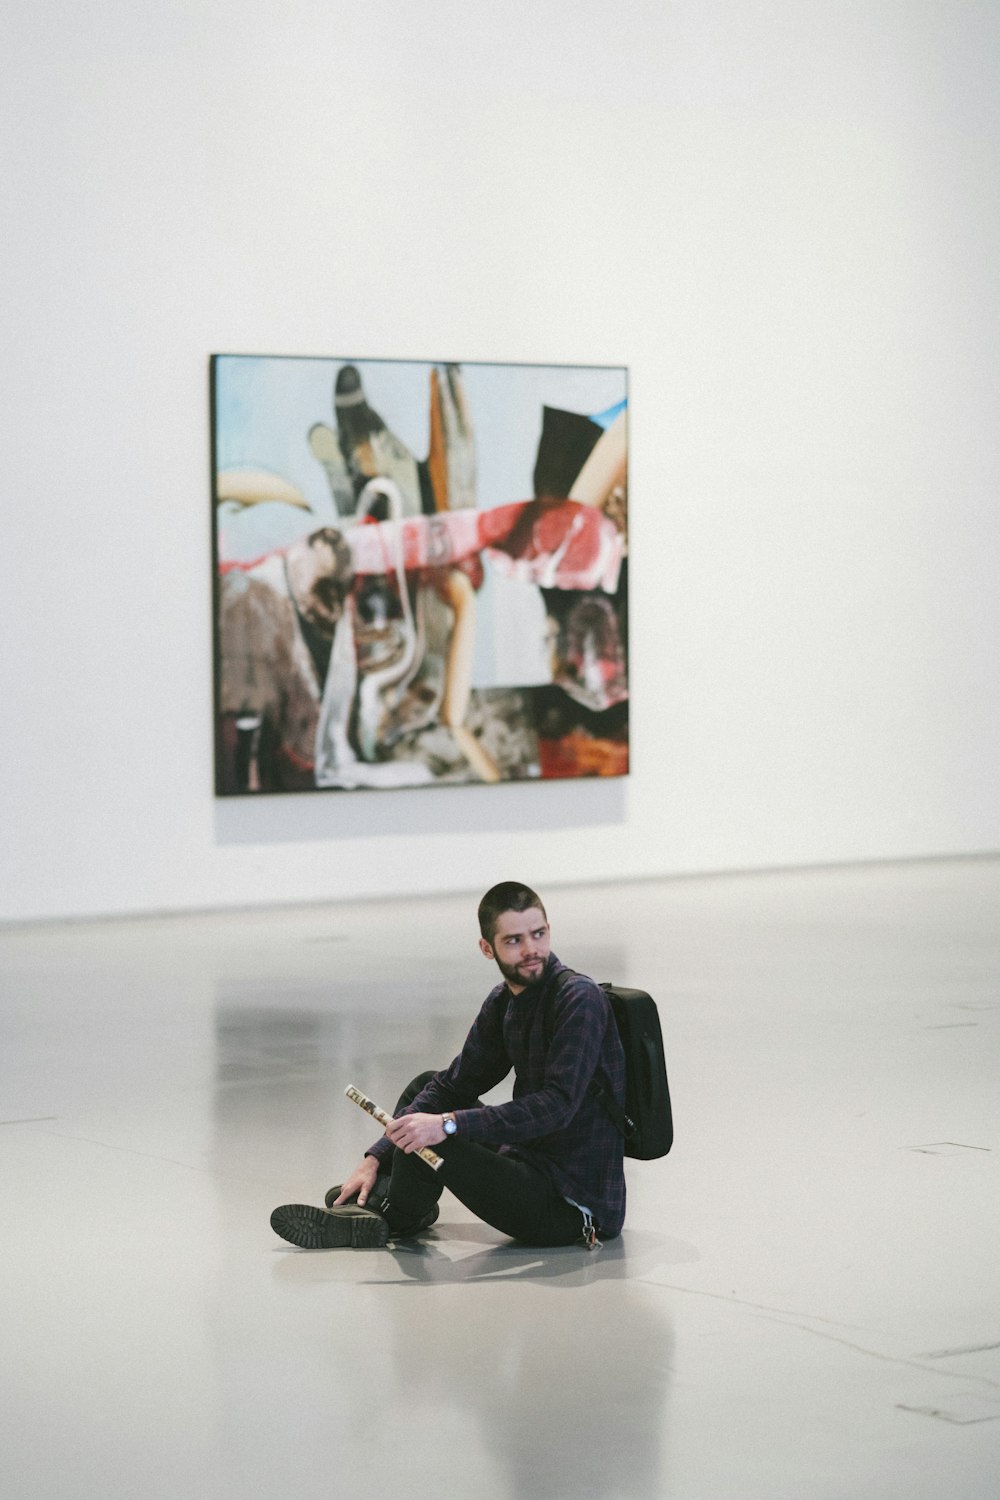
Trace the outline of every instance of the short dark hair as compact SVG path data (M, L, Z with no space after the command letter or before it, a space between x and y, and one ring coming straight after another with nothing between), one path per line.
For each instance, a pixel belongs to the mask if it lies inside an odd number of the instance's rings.
M520 882L506 881L493 886L481 899L478 909L478 917L481 934L486 942L492 944L498 918L506 911L522 912L537 907L547 917L543 903L535 891Z

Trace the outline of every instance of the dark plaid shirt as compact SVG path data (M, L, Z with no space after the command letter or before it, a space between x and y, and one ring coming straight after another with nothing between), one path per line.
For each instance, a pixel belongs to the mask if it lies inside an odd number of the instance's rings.
M458 1056L445 1071L438 1072L404 1112L455 1112L459 1139L499 1146L500 1151L530 1161L544 1170L560 1194L591 1211L604 1236L615 1236L621 1231L625 1209L623 1138L599 1102L589 1097L586 1091L598 1068L619 1103L624 1101L624 1054L606 995L594 981L576 973L556 986L555 979L566 968L551 954L542 974L517 996L501 983L487 997ZM485 1107L477 1101L507 1076L513 1066L515 1074L513 1100ZM382 1159L394 1149L384 1136L368 1153Z

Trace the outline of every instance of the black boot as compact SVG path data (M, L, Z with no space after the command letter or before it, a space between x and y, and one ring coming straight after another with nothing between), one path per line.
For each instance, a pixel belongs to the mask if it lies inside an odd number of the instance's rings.
M370 1209L383 1216L387 1216L389 1212L389 1189L392 1173L384 1173L378 1175L362 1212ZM417 1234L430 1227L439 1218L439 1207L435 1203L423 1217L413 1224L400 1228L390 1227L390 1238L404 1238ZM341 1185L335 1185L325 1194L325 1203L328 1210L336 1211L334 1205L342 1190ZM356 1195L350 1202L339 1207L357 1207Z
M386 1172L378 1175L366 1202L365 1207L381 1214L388 1199L388 1191L392 1173ZM331 1209L334 1205L342 1190L342 1185L335 1185L326 1192L324 1201L327 1209ZM357 1195L355 1194L346 1206L357 1204Z

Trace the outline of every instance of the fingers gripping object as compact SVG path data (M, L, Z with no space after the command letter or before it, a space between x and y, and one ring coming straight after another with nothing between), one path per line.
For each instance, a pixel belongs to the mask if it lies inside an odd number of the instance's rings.
M348 1086L345 1091L345 1095L385 1127L393 1122L393 1118L353 1086ZM420 1149L417 1154L435 1171L440 1169L444 1164L444 1159L428 1147Z

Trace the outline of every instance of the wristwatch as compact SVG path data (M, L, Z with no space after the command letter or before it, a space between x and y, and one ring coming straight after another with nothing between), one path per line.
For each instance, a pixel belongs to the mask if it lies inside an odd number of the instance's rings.
M451 1113L446 1113L442 1115L443 1129L447 1137L453 1136L457 1133L458 1127L454 1115Z

